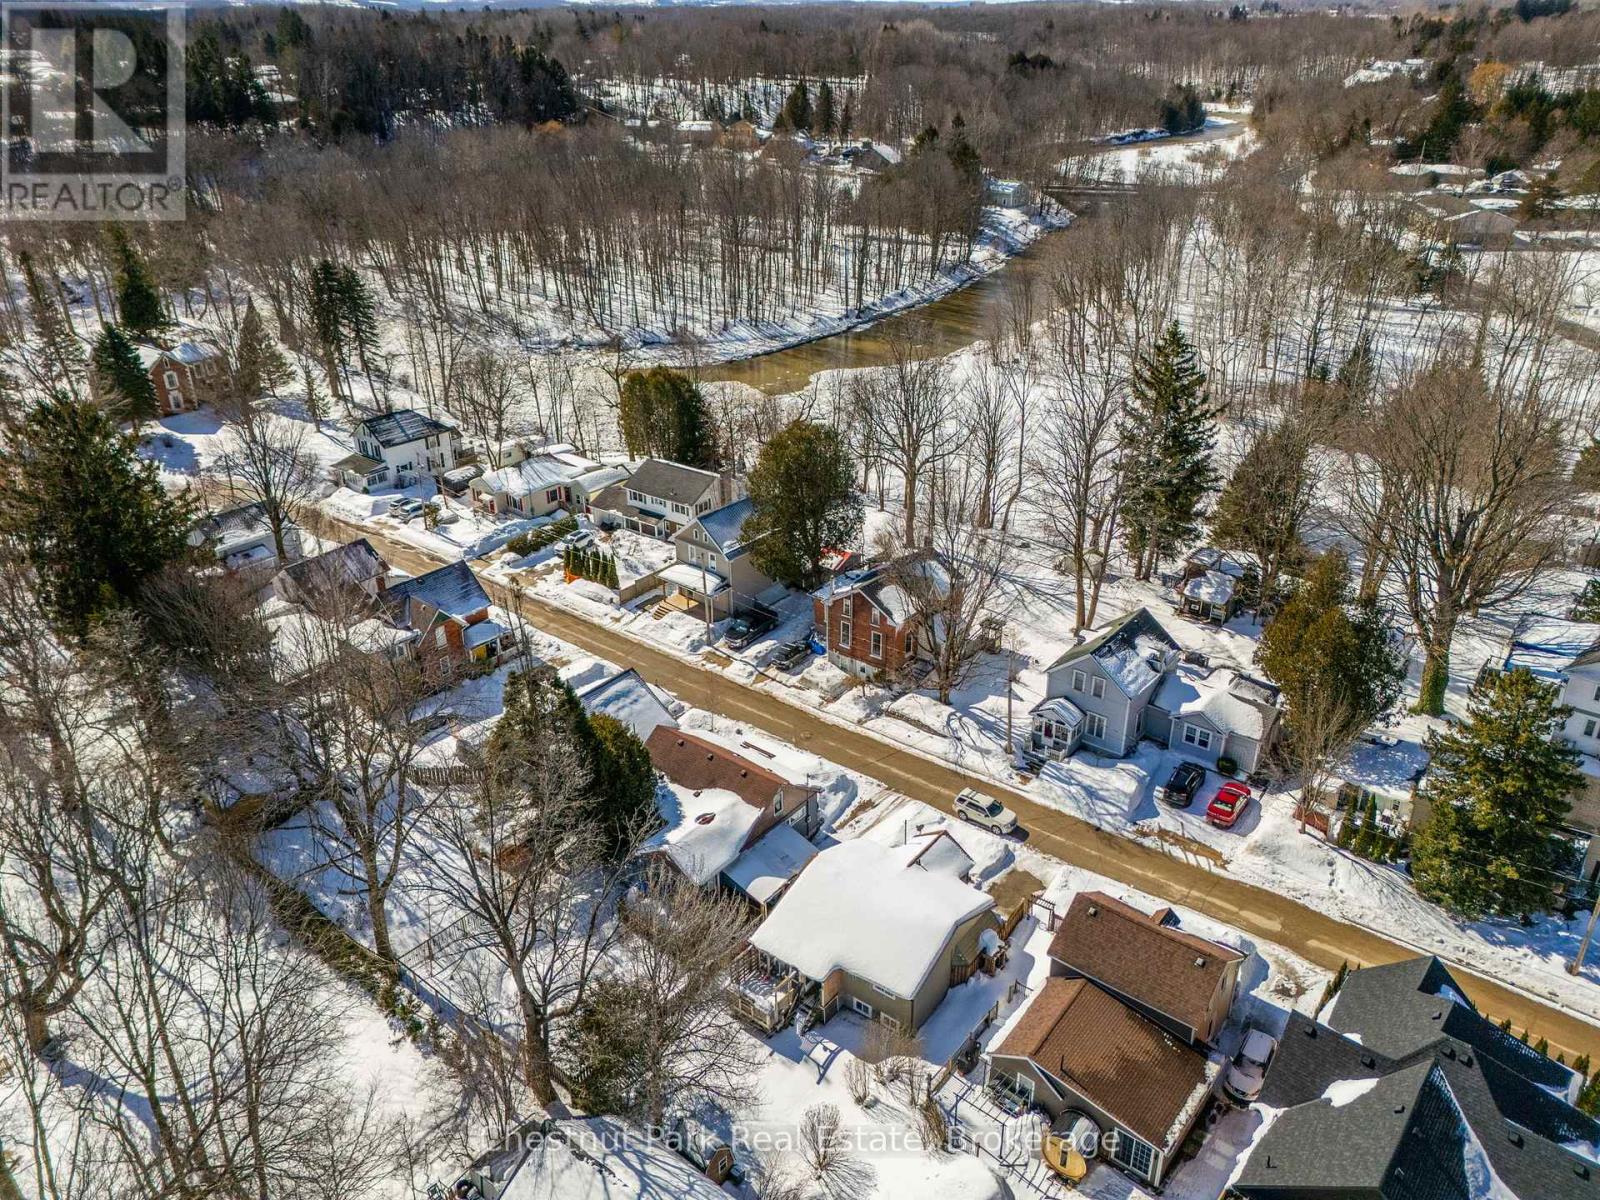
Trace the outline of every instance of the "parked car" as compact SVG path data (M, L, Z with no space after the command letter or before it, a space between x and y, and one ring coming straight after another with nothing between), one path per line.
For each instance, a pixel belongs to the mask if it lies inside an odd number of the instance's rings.
M408 522L423 515L426 506L422 500L412 497L399 497L391 502L388 509L389 515L403 522Z
M1262 1030L1252 1029L1247 1031L1243 1044L1232 1060L1223 1078L1223 1089L1229 1098L1242 1105L1248 1105L1258 1098L1262 1090L1266 1073L1278 1047L1278 1042Z
M731 621L724 636L725 643L734 650L743 650L776 626L776 618L764 613L757 613L739 617Z
M1157 798L1166 803L1185 808L1193 801L1205 778L1205 769L1196 763L1186 761L1180 763L1173 771L1164 785L1158 789Z
M1231 828L1247 808L1251 794L1250 789L1243 784L1235 781L1230 781L1222 785L1207 807L1206 818L1211 824L1223 828Z
M1015 813L984 793L968 788L961 791L954 800L956 815L961 819L988 829L992 832L1004 835L1013 834L1018 828L1018 819Z
M801 639L783 643L771 662L774 667L786 670L792 669L811 656L813 649L807 640Z

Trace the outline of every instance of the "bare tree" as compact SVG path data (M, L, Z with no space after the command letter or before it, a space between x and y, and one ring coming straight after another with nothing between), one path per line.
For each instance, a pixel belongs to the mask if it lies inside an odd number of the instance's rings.
M865 435L873 444L876 459L899 475L904 489L902 539L907 546L917 542L919 491L934 472L953 456L960 445L954 425L954 393L947 360L926 356L927 346L914 335L893 337L890 348L891 364L880 370L865 373L852 381L858 395L852 409L865 424Z
M1570 487L1565 475L1557 407L1540 390L1494 392L1470 357L1464 364L1442 357L1403 380L1377 401L1365 431L1366 454L1354 456L1349 477L1349 510L1363 542L1381 541L1389 551L1400 595L1425 652L1419 710L1441 714L1448 680L1451 644L1461 618L1517 597L1561 551L1560 525Z
M844 1155L841 1114L837 1106L830 1104L818 1104L807 1107L801 1118L798 1138L801 1155L815 1178L822 1179L829 1175L839 1159Z
M228 444L211 469L212 474L243 499L259 504L272 532L275 552L282 563L288 560L284 538L285 530L292 526L296 512L317 497L325 476L318 459L309 449L310 426L305 422L283 419L262 408L251 408L231 428Z
M497 468L504 465L499 459L500 448L511 429L517 409L517 383L511 364L506 357L489 350L481 350L470 355L459 369L456 383L454 409L467 431L485 446L490 457L490 468Z

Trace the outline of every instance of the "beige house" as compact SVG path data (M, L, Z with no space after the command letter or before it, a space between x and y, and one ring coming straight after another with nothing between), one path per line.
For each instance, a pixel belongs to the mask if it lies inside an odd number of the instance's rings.
M768 1032L784 1026L797 1008L826 1020L843 1009L911 1033L927 1022L952 986L966 981L975 971L992 969L1004 949L998 932L1001 922L991 897L962 881L958 861L930 860L927 855L856 839L830 847L813 858L749 940L756 959L741 975L735 999L741 1014Z
M703 612L707 604L714 616L728 616L751 607L757 596L775 585L753 562L742 530L753 511L752 501L746 498L697 515L673 536L678 561L659 573L669 598L676 596L684 607Z

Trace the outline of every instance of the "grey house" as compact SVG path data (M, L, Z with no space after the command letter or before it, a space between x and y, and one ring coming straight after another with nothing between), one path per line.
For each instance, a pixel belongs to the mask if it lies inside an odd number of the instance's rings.
M586 513L602 524L614 524L648 536L669 540L693 519L737 499L737 488L732 476L650 457L642 462L629 478L601 489L587 504Z
M1269 683L1223 668L1208 669L1181 664L1164 678L1143 713L1145 735L1160 743L1182 751L1185 757L1213 766L1221 756L1233 759L1239 770L1247 774L1255 771L1278 734L1280 713L1278 705L1279 689Z
M1146 608L1140 608L1116 621L1095 636L1069 649L1047 668L1046 698L1031 711L1032 725L1030 745L1035 754L1051 758L1065 757L1081 747L1116 756L1128 755L1146 731L1143 716L1166 675L1177 665L1181 648Z
M753 510L753 503L747 498L698 515L673 537L678 561L659 573L670 598L677 597L683 607L701 610L708 604L713 615L726 616L750 607L756 596L774 586L774 582L756 567L749 555L750 544L744 540L743 529Z
M1292 1012L1258 1102L1264 1123L1232 1185L1241 1200L1419 1200L1589 1200L1600 1195L1600 1166L1592 1156L1600 1125L1572 1105L1580 1078L1480 1015L1446 967L1435 958L1425 957L1353 971L1319 1022Z

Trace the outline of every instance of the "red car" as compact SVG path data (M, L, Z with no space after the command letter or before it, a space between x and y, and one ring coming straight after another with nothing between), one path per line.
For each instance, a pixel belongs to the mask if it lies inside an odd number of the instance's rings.
M1248 787L1240 783L1231 781L1222 785L1207 807L1206 814L1207 820L1213 825L1224 828L1229 828L1233 826L1248 806L1251 793Z

